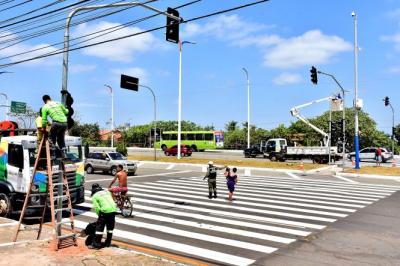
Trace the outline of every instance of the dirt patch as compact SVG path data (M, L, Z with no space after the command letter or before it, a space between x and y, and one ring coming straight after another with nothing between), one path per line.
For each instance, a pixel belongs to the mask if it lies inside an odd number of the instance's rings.
M248 167L271 168L277 169L281 169L300 170L301 162L273 162L266 160L232 160L220 159L194 158L190 157L182 158L179 160L175 157L158 157L157 161L161 162L182 163L186 163L201 164L205 165L211 160L217 165L228 165ZM153 161L153 156L133 155L128 157L130 160ZM326 165L307 163L303 163L304 170L311 170L320 168L326 166Z
M380 167L372 166L369 166L365 167L361 167L363 168L357 170L355 169L347 169L343 172L347 173L364 174L376 175L393 176L400 176L400 168L398 167Z

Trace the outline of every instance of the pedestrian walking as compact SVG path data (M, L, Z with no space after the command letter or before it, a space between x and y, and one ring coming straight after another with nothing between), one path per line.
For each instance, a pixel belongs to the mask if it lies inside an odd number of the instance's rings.
M99 249L102 247L101 242L105 226L107 229L107 237L104 246L109 247L111 243L113 232L115 225L115 216L117 209L116 203L114 201L111 194L108 190L104 190L99 184L96 183L92 185L92 192L91 196L92 198L93 206L98 217L96 224L95 236L92 245L88 247L94 249Z
M375 152L376 166L379 167L382 161L382 151L380 147L379 145Z
M217 174L217 170L221 170L225 168L227 166L222 167L218 167L213 165L213 161L209 161L206 175L205 176L202 180L207 179L208 183L209 193L209 199L211 199L214 193L214 198L217 198L217 191L216 182Z
M235 189L235 186L237 182L237 169L235 166L232 170L232 173L228 167L225 173L226 181L227 181L228 195L228 200L231 201L233 200L233 193Z

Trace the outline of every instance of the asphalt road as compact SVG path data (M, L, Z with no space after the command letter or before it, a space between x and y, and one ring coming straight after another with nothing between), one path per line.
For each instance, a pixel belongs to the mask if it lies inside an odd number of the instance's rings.
M118 215L114 238L135 245L148 247L185 256L212 264L223 265L324 265L359 265L369 260L376 262L387 253L377 254L374 258L366 256L367 252L374 254L397 241L400 236L397 232L391 235L378 228L381 222L386 230L391 223L398 224L400 220L397 207L393 202L393 197L399 197L397 190L400 184L395 181L368 180L369 184L363 184L364 180L358 179L359 183L347 182L328 175L314 175L304 176L281 173L262 173L249 177L240 175L233 202L227 201L227 191L223 176L218 177L218 199L208 199L208 190L206 181L201 180L204 174L197 169L157 169L140 166L136 176L129 176L129 193L134 206L134 217L126 218ZM87 176L86 183L87 195L86 202L76 207L76 226L81 229L89 222L96 220L96 216L91 209L90 192L91 185L96 182L107 188L112 178L110 175L94 174ZM347 254L347 249L335 245L344 245L349 238L363 252ZM393 250L393 257L385 257L385 265L398 265L400 256L398 250ZM386 212L382 222L378 218L380 210ZM298 249L304 257L293 260ZM367 240L369 231L375 238ZM329 253L329 249L334 249L335 256ZM314 242L323 248L319 249L314 246ZM393 209L391 214L387 207Z

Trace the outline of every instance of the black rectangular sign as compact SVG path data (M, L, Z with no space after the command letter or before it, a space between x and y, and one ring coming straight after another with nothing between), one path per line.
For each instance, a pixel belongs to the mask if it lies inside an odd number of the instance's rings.
M121 74L121 78L120 87L126 89L131 90L138 91L139 81L139 79L134 77L129 76Z

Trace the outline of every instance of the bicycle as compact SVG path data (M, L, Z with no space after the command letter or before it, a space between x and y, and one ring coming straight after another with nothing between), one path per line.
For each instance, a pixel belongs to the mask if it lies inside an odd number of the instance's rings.
M114 199L117 205L117 206L120 210L123 217L130 217L132 214L133 210L133 206L129 196L122 194L120 193L122 192L117 192L119 193L114 193Z

